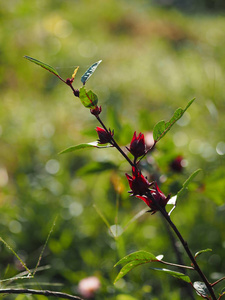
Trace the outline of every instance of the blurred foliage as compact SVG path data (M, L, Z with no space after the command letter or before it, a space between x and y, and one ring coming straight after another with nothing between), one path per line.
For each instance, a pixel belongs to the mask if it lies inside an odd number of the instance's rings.
M128 184L123 174L130 171L129 166L114 149L95 149L61 155L57 153L69 146L96 140L96 120L64 84L51 74L23 59L23 55L29 55L53 66L64 79L71 76L76 66L81 66L73 85L80 88L79 78L93 62L103 59L102 63L86 85L98 95L103 111L101 115L108 127L115 130L115 139L123 146L128 145L135 131L145 133L151 144L151 132L156 122L170 119L176 108L185 107L190 99L197 98L182 118L158 144L153 154L142 162L142 168L151 179L156 179L164 193L175 195L192 172L199 168L203 170L189 187L188 191L173 213L172 218L189 244L193 252L212 247L213 252L203 254L198 258L201 266L212 282L225 274L225 241L224 220L225 170L224 165L225 143L224 137L225 89L224 81L225 75L224 39L225 19L223 13L216 12L220 1L210 1L216 5L212 15L206 2L201 1L203 10L195 8L178 10L180 3L189 1L160 1L161 5L154 6L154 1L111 1L10 0L0 2L0 92L1 96L0 123L0 197L1 215L0 222L1 236L26 263L30 269L34 268L55 218L59 217L41 261L41 266L51 266L46 270L37 272L34 279L1 282L2 286L16 286L55 289L76 294L78 281L85 277L95 275L100 278L102 285L96 299L115 299L119 300L144 299L181 299L182 283L163 274L158 274L144 266L137 268L114 286L113 281L118 270L112 268L121 257L133 251L146 250L156 254L164 254L167 261L177 261L165 226L158 214L151 216L147 213L130 223L133 217L144 208L145 204L127 194ZM6 279L23 271L15 256L1 243L0 248L0 279ZM118 233L126 226L124 233L115 240L92 204L104 215L110 225L117 224ZM180 173L171 168L171 162L179 155L183 157L186 166ZM189 274L193 280L199 280L196 274ZM184 261L190 264L184 254ZM17 296L8 296L11 300Z

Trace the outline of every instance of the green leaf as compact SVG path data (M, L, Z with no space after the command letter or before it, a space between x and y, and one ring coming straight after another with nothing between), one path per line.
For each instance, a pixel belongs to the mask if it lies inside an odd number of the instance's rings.
M204 282L197 281L193 283L193 285L195 289L197 294L200 296L206 297L210 295L210 294Z
M141 250L132 253L124 257L117 262L114 266L115 267L119 265L120 264L126 263L130 262L134 260L139 260L139 261L143 260L147 262L152 261L158 261L158 260L155 255L152 254L152 253L145 251Z
M96 94L95 94L90 90L87 92L85 88L86 87L82 87L81 89L80 87L79 93L79 97L81 101L84 106L90 109L94 109L97 105L98 101L98 98Z
M188 188L188 186L191 181L193 181L193 180L201 170L202 169L198 169L192 173L184 183L182 187L177 194L177 200Z
M172 204L173 206L173 207L168 214L169 215L171 215L172 211L175 209L178 198L180 198L183 194L188 188L189 183L194 179L201 170L202 169L197 169L199 170L194 171L184 183L182 187L178 192L177 195L173 196L168 202L167 204Z
M36 59L28 56L25 56L23 57L34 63L49 71L50 72L55 75L62 80L60 76L56 70L51 66Z
M152 253L144 251L139 251L135 252L130 254L131 255L126 256L117 262L114 267L120 264L125 263L127 264L121 269L114 282L115 283L121 278L124 276L130 271L139 265L152 262L153 261L158 261L158 259Z
M61 151L59 154L62 154L75 151L78 150L86 148L107 148L112 147L111 145L103 146L98 146L98 142L97 141L95 142L87 143L83 143L78 145L69 147Z
M158 142L171 128L183 115L184 113L189 107L193 102L195 99L195 98L190 101L189 102L185 108L186 109L179 108L175 111L173 117L167 122L163 121L165 120L160 121L154 126L153 131L153 137L155 142Z
M81 82L82 82L84 86L87 81L95 71L100 63L103 61L101 60L99 60L99 61L95 63L87 69L87 70L83 75L81 78Z
M203 253L212 251L212 249L208 249L210 248L202 250L201 250L196 253L195 254L195 258L201 254Z
M191 281L189 277L189 276L186 275L182 273L174 271L168 269L160 268L150 268L154 270L163 272L168 274L172 276L182 280L186 282L191 283Z

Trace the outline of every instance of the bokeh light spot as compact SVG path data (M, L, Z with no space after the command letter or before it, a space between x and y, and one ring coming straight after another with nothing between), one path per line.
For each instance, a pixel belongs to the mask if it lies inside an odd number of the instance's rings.
M221 141L217 144L216 148L216 152L220 155L224 155L225 153L225 142Z
M54 159L50 159L49 162L48 160L45 166L46 171L50 174L54 175L55 174L59 171L60 167L60 165L58 161Z
M11 232L16 234L21 232L22 228L21 224L17 221L16 220L12 220L9 224L9 229Z

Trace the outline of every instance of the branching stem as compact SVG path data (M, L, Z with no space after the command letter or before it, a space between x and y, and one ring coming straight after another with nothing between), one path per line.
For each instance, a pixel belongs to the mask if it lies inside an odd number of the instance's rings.
M111 143L122 155L128 162L133 168L135 165L129 158L125 153L120 147L114 139L112 136L111 141ZM96 118L106 131L109 132L108 130L101 119L100 118L99 116L96 116Z
M77 300L85 300L77 296L75 296L60 292L46 290L42 290L26 289L14 289L8 288L10 289L0 289L0 294L26 294L39 295L43 295L47 297L53 296L51 297L56 297L64 299Z
M162 260L159 260L161 261L157 261L163 264L172 266L180 268L188 269L192 270L196 270L194 268L189 266L183 265L172 263L166 262Z

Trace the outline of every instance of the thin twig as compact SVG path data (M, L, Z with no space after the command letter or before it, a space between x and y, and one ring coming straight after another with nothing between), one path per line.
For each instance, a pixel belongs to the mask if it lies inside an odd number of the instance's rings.
M77 296L75 296L68 294L60 292L45 290L24 289L12 289L8 288L10 289L0 289L0 294L26 294L39 295L43 295L47 297L49 296L61 298L65 299L76 300L85 300Z
M194 268L189 266L183 265L172 263L166 262L162 260L160 260L157 262L164 264L180 268L188 269L192 270L196 270Z
M225 280L225 277L223 277L221 278L215 282L211 284L212 286L212 287L219 283L220 282L224 280Z
M111 137L111 143L122 155L128 162L133 168L135 165L129 158L125 153L120 147L114 139L115 138ZM107 132L109 132L105 125L102 121L99 116L96 116L96 118L106 131Z

